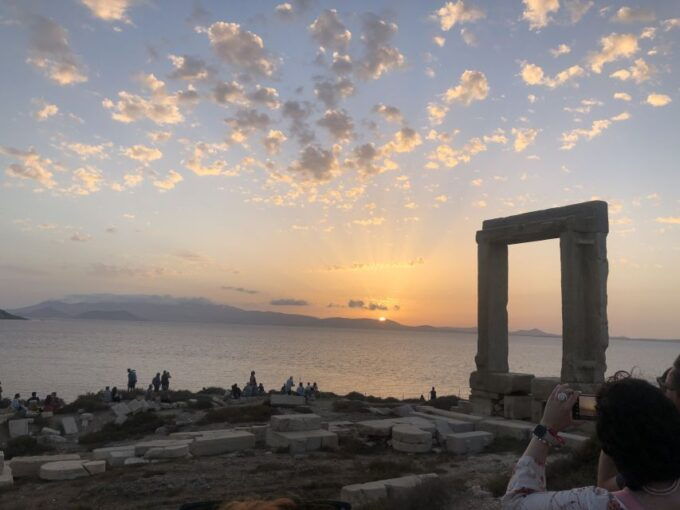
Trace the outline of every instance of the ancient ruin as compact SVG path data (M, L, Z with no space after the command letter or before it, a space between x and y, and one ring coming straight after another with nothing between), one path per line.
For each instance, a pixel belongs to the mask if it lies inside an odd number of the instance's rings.
M470 375L471 398L473 413L487 415L500 415L516 419L530 419L540 415L541 405L558 380L587 391L603 381L606 368L606 350L608 345L607 292L608 263L606 253L606 239L608 231L608 204L602 200L583 203L483 221L483 228L475 234L478 245L478 351L475 359L477 370ZM563 354L560 378L536 378L531 374L510 373L508 363L508 245L556 238L560 239L563 340Z

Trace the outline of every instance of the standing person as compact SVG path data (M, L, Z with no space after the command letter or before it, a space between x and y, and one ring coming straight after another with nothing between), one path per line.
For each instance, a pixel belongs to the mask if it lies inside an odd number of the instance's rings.
M437 394L434 386L433 386L430 392L430 400L432 401L437 399Z
M112 393L109 386L106 386L102 393L102 398L105 403L109 403L112 402Z
M164 370L162 375L161 378L161 386L163 391L168 391L170 382L169 381L171 377L171 376L168 371Z
M317 398L319 395L319 390L318 386L316 382L313 382L312 389L312 393L314 398Z
M253 390L254 393L257 387L257 383L255 373L255 371L251 371L249 382L249 383Z
M145 400L149 401L153 400L154 391L153 386L152 384L149 384L145 394Z
M132 393L135 389L137 378L136 371L133 369L128 368L127 371L128 380L127 391Z
M11 403L11 409L18 415L23 418L26 416L27 410L22 404L20 394L16 393Z
M152 380L152 384L154 389L154 392L158 393L161 385L161 374L159 373L158 372Z
M2 400L2 392L3 394L2 384L0 380L0 403Z
M294 385L294 381L293 376L290 376L288 380L286 381L285 386L285 393L287 394L291 394Z
M300 381L296 392L298 396L304 396L304 387L302 382Z

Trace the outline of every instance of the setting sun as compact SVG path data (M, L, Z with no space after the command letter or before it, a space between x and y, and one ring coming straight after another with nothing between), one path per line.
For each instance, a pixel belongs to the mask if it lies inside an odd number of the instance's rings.
M379 319L379 321L383 322L386 321L386 317L382 316Z

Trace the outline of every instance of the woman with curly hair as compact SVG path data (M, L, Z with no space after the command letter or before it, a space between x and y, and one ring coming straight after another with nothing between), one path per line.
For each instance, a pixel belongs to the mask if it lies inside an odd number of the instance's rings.
M551 493L546 490L545 463L550 447L560 442L559 432L572 425L572 410L579 393L570 391L566 385L558 385L549 397L541 423L536 429L529 445L517 464L502 502L503 510L680 510L680 414L673 404L659 389L640 379L627 378L604 384L597 396L597 433L604 452L612 459L625 481L625 489L613 492L597 487L585 487Z

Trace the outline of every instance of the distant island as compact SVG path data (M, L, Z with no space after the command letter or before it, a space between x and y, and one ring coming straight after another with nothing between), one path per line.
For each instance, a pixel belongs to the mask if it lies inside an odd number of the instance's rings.
M18 316L19 315L14 315L5 311L0 309L0 320L28 320L24 317Z
M321 318L306 315L264 311L247 310L227 305L218 304L202 298L177 298L169 296L127 295L104 294L77 296L60 300L49 300L31 306L10 310L14 314L33 319L61 319L171 322L187 322L253 325L362 329L431 332L450 332L470 334L477 334L477 327L439 327L426 325L414 326L405 325L392 320L380 320L364 318L355 319L339 317ZM560 339L562 334L549 333L535 328L510 331L510 335ZM630 338L622 336L609 338L619 340L659 340L647 338ZM665 341L680 341L667 339Z

